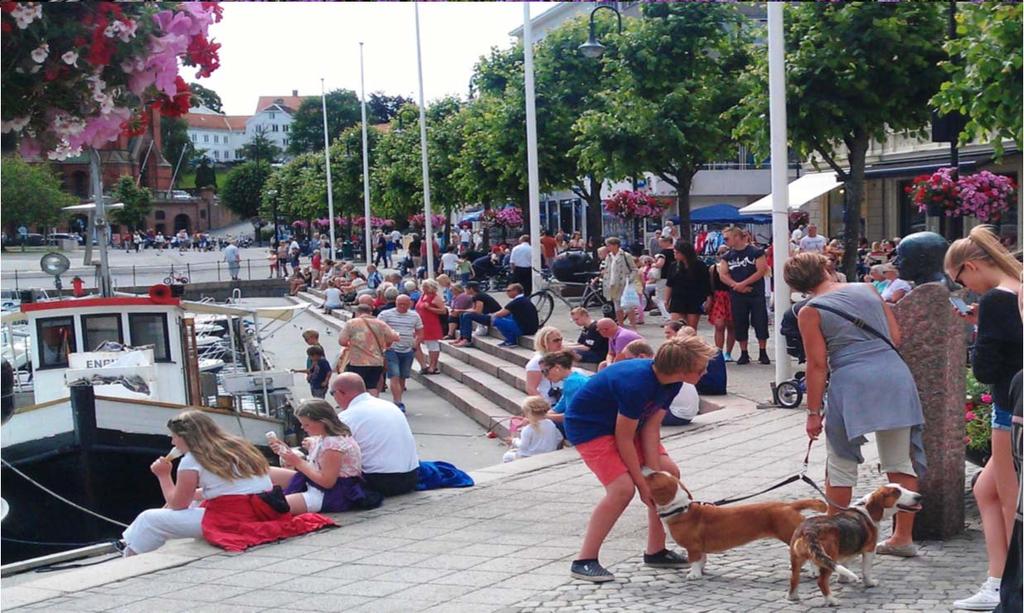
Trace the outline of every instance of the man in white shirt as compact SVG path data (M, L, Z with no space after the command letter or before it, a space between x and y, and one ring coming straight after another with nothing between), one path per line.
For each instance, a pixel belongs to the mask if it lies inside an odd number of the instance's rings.
M443 272L450 277L453 281L457 279L456 273L459 257L455 252L454 247L449 247L441 257L441 263Z
M414 437L403 413L392 403L368 394L363 379L356 373L342 373L335 378L331 385L331 394L341 410L338 416L351 430L360 450L364 477L369 487L385 496L394 496L413 491L417 485L419 464Z
M235 241L231 240L227 247L224 248L223 253L224 259L228 266L231 279L236 281L239 279L240 265L240 253Z
M511 250L510 257L510 264L513 282L518 283L523 286L525 295L529 296L532 292L532 247L530 243L530 239L528 235L522 235L518 244Z
M293 239L289 247L289 251L301 251L300 245L299 244L296 239L293 238Z
M807 235L800 239L799 244L799 248L800 252L823 253L828 239L824 236L818 235L816 224L810 224L807 229Z
M404 414L405 408L402 398L406 385L406 380L411 376L413 363L416 352L423 338L423 323L418 313L412 309L413 303L409 296L404 294L396 297L395 308L382 311L378 317L399 334L399 340L391 345L385 353L387 372L394 402Z
M461 247L463 251L467 251L471 248L472 234L468 227L463 227L459 233L459 238Z

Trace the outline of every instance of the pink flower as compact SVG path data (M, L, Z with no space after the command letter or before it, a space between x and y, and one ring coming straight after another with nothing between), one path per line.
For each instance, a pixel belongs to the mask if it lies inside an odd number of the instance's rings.
M969 445L970 444L972 439L971 438L970 436L965 436L963 440L965 445Z
M993 399L990 393L982 393L980 397L981 402L987 404L991 404Z
M976 418L976 414L972 411L967 411L965 414L965 421L970 422L970 421L974 421Z

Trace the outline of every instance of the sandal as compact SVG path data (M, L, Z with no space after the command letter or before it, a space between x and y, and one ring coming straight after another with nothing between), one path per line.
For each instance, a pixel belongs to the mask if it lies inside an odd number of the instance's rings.
M879 555L887 555L907 558L916 557L918 554L918 548L916 544L910 543L903 545L892 545L887 541L876 544L875 553Z

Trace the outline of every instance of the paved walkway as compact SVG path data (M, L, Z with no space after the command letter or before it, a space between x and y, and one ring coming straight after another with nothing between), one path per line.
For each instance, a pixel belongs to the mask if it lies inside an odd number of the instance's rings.
M339 515L341 528L257 548L243 554L227 554L199 544L189 544L189 556L206 556L184 564L119 581L101 578L119 568L133 575L145 571L146 556L113 562L51 578L20 583L21 590L3 590L3 609L35 600L25 607L53 611L302 611L430 611L487 613L493 611L803 611L824 604L809 577L801 583L805 601L796 605L783 599L789 572L787 550L782 544L764 541L711 557L702 581L686 581L683 572L645 569L640 561L645 529L645 509L635 500L609 537L600 557L619 579L611 584L593 585L569 579L568 563L576 554L591 506L602 496L602 489L570 448L555 453L475 471L479 486L465 490L439 490L390 499L377 511ZM665 447L681 466L686 484L702 499L748 492L798 470L805 438L801 412L756 409L725 409L702 417L704 424L666 431ZM985 574L985 554L974 511L970 513L972 523L963 535L945 542L923 542L922 556L908 560L880 557L876 569L882 585L869 590L857 585L836 587L845 611L946 611L954 598L969 595ZM857 494L865 493L881 480L873 473L874 449L869 444ZM822 479L824 449L819 444L813 452L811 477ZM779 491L779 497L794 498L811 495L805 486L793 485Z

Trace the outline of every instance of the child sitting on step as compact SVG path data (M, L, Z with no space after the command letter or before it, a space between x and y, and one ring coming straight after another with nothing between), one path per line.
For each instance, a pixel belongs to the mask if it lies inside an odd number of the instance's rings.
M503 462L509 462L514 460L557 450L562 444L563 436L553 421L546 417L550 406L546 400L539 396L528 396L523 402L521 406L523 416L528 420L528 424L521 430L519 436L512 439L512 448L503 455Z

